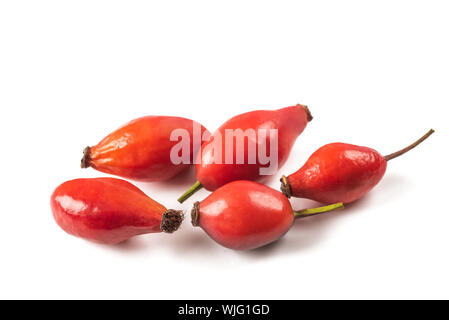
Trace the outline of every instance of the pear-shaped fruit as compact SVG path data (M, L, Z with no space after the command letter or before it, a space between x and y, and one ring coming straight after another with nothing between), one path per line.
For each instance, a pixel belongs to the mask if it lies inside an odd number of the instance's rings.
M294 196L292 197L306 198L325 203L332 203L337 202L350 203L362 197L374 187L383 177L387 167L387 161L395 158L414 148L432 134L435 130L431 129L421 138L409 146L390 155L383 156L375 150L370 148L343 143L334 143L328 144L320 148L312 154L305 164L296 172L286 177L281 178L281 189L287 197Z

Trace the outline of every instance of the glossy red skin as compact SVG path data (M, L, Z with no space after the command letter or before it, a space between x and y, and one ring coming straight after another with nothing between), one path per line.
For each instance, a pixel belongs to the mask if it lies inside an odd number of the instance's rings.
M387 162L384 157L375 150L365 147L342 143L331 143L320 148L312 154L305 164L296 172L288 176L287 179L290 184L293 197L307 198L327 204L339 202L348 203L352 202L362 197L374 187L382 178L386 170Z
M143 181L163 181L171 178L190 166L190 164L173 164L170 158L170 152L172 147L176 145L179 141L170 141L170 136L173 130L178 129L184 129L188 131L190 135L190 151L194 151L193 130L194 121L185 118L165 116L146 116L132 121L111 133L95 146L91 147L89 165L99 171L131 179ZM201 141L201 136L195 147L199 148ZM201 126L201 127L201 134L208 130ZM193 163L193 155L189 163Z
M198 224L210 237L220 244L228 248L239 250L248 250L263 246L278 239L288 231L294 220L293 210L288 199L280 192L261 184L250 181L234 181L216 190L200 203Z
M253 129L257 132L258 128L271 129L278 129L278 169L282 167L289 155L292 147L296 139L302 132L308 123L310 115L304 106L297 105L276 110L259 110L238 115L225 122L218 130L224 139L225 135L225 129L241 129L244 131L248 129ZM260 175L259 169L265 165L260 164L257 157L257 164L249 164L246 156L244 164L236 164L236 139L234 138L233 164L225 164L225 143L222 144L222 164L217 164L213 162L212 149L208 148L209 142L204 143L198 156L201 160L197 160L196 169L196 177L205 189L212 191L232 181L239 180L248 180L259 181L266 176ZM248 148L247 145L247 139L245 139L245 154L247 155ZM269 151L269 138L267 135L267 154Z
M139 189L126 181L113 178L93 178L89 179L78 179L67 181L56 188L51 197L51 207L54 218L59 226L69 234L96 242L108 244L115 244L123 241L133 236L148 233L161 232L160 226L163 213L167 211L165 207L148 197Z

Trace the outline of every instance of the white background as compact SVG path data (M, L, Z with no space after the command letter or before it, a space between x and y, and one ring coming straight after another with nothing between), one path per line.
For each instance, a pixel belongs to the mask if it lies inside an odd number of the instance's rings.
M123 1L11 1L0 1L0 108L1 112L0 239L0 298L248 298L449 298L449 214L447 204L447 128L449 100L449 6L447 1ZM96 170L78 168L82 150L132 118L153 114L176 115L196 119L212 131L232 115L256 109L275 109L298 103L307 104L315 117L297 141L289 161L268 184L278 189L280 174L296 171L313 151L324 144L338 141L368 146L386 155L408 144L433 127L437 132L417 149L389 163L384 179L367 197L342 211L299 221L283 239L263 249L250 252L235 252L215 244L201 229L192 227L188 218L177 233L144 235L115 247L93 244L66 234L54 223L48 202L54 187L71 178L104 176ZM165 206L189 211L193 202L209 194L203 190L180 206L175 200L194 180L192 171L170 182L137 185ZM297 198L291 202L296 209L317 204Z

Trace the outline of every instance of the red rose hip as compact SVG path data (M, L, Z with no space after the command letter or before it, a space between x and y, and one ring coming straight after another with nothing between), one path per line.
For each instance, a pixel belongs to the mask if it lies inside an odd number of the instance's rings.
M388 161L401 155L415 147L432 134L435 131L432 129L421 138L409 146L399 151L384 157L374 149L365 147L342 143L334 143L328 144L320 148L312 154L305 164L296 172L287 177L283 176L281 179L281 190L288 198L290 196L310 199L324 203L332 203L337 202L350 203L362 197L374 187L381 180L385 173Z
M308 216L337 209L342 207L341 203L324 207L305 210L294 212L289 201L281 192L255 182L242 180L232 182L216 190L201 202L195 202L192 212L192 225L200 227L213 239L220 244L231 249L242 250L254 249L265 245L278 239L288 231L296 218Z
M131 179L143 181L163 181L171 178L190 166L194 158L194 153L200 147L202 134L207 131L204 127L192 120L178 117L162 116L146 116L132 121L114 131L94 146L85 148L81 164L82 168L91 167L99 171ZM189 135L190 164L184 163L174 164L170 156L172 149L179 142L170 140L172 132L178 129L184 129ZM197 130L198 139L193 139L195 126Z
M201 146L201 152L197 155L196 168L196 174L197 182L177 200L181 203L202 187L212 191L232 181L241 180L249 180L256 181L266 176L261 173L261 168L268 167L267 163L263 163L257 156L254 162L249 162L249 137L245 137L244 143L238 145L236 136L233 137L233 150L227 150L227 141L221 142L221 157L213 155L215 151L212 147L214 141L213 137L217 134L226 140L226 132L230 130L245 132L251 129L254 133L251 141L258 141L257 152L259 152L260 142L268 147L272 141L269 134L270 130L277 130L277 166L276 170L283 166L289 155L295 141L312 119L312 116L307 106L299 105L273 110L259 110L241 114L232 118L219 127L210 140ZM244 163L239 163L236 158L239 153L245 154ZM226 163L225 155L232 151L232 163ZM221 159L218 163L216 158Z
M91 178L89 179L76 179L65 182L56 188L51 197L51 207L55 221L63 230L72 235L100 243L111 244L119 243L133 236L147 233L166 232L170 233L176 231L181 223L183 218L182 211L167 210L164 206L153 200L132 184L124 180L112 178Z

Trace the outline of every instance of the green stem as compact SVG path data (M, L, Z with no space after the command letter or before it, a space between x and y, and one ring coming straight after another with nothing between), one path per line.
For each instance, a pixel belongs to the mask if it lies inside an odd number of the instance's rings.
M182 203L186 200L192 195L203 187L199 181L196 181L184 194L179 197L177 201L180 203Z
M337 203L320 207L308 209L306 209L298 211L294 211L294 215L296 219L298 218L302 218L314 215L328 212L336 210L344 207L343 203L339 202L341 203Z

